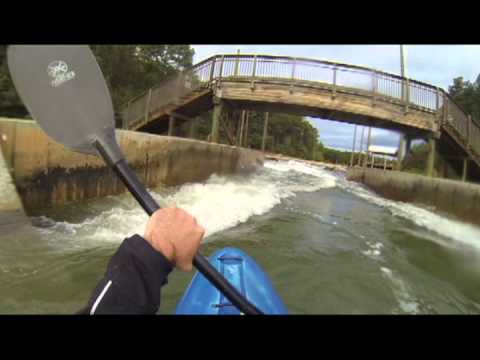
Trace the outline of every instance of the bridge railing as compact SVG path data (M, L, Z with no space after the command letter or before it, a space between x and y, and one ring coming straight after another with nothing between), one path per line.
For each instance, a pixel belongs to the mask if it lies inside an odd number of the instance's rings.
M214 79L231 78L247 78L253 80L264 80L275 79L296 82L308 82L326 85L330 88L334 87L364 91L370 95L401 101L408 105L419 107L428 111L437 111L440 105L436 99L442 95L436 87L413 80L405 79L399 76L364 67L339 63L300 58L272 56L242 55L223 55L212 57L209 61L214 61L217 65L214 75Z
M480 127L474 123L472 124L474 124L470 129L470 144L476 153L476 154L480 154Z
M480 153L480 126L464 111L461 108L454 100L449 97L448 98L445 110L446 116L443 125L453 129L456 133L463 146L471 148L479 157Z
M336 62L281 56L241 54L225 54L213 56L166 80L133 99L127 105L123 115L125 128L131 128L140 123L148 121L148 116L152 113L173 104L196 89L209 87L213 84L228 80L247 81L252 83L272 80L290 83L292 87L311 86L323 87L333 92L342 91L370 97L375 101L379 100L396 103L404 107L406 112L410 107L426 112L435 113L442 123L453 128L464 142L469 145L480 155L480 128L468 116L449 96L444 90L429 84L370 68Z
M123 112L123 128L128 129L132 128L141 123L147 122L150 115L164 107L177 103L182 97L187 95L198 88L208 86L211 80L211 70L213 70L214 62L210 61L204 61L180 73L171 76L163 81L158 85L149 89L148 90L132 99L127 103Z

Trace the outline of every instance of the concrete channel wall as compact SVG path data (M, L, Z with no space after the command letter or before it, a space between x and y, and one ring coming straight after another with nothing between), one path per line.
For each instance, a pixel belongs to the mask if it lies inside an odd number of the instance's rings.
M347 179L365 184L368 187L384 197L394 200L420 204L434 207L441 212L451 215L462 221L480 225L480 185L446 179L442 179L396 171L385 171L377 169L363 168L350 168L347 172Z
M8 170L8 166L0 150L0 228L6 225L15 225L29 223L23 209L22 203L18 194L13 180Z
M0 118L0 142L4 157L26 211L61 205L70 202L122 193L127 190L112 172L99 157L72 152L49 138L34 121ZM117 139L129 163L144 184L151 188L158 185L170 186L179 185L190 182L198 182L206 180L212 173L221 174L246 173L252 172L263 165L264 155L259 151L181 138L154 135L117 129Z

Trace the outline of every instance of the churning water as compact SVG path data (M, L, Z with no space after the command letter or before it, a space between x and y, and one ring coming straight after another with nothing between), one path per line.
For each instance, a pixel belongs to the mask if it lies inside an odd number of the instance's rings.
M292 313L335 314L361 314L480 313L480 229L451 219L430 209L384 199L363 187L321 167L294 161L267 161L263 169L248 176L212 176L204 183L188 184L174 188L152 190L154 196L185 209L195 216L207 231L201 250L206 256L224 246L239 247L251 255L267 272ZM2 238L0 244L0 313L73 313L84 305L103 272L110 257L124 238L134 233L142 234L147 217L128 194L65 207L62 209L32 217L38 239L21 233ZM174 272L170 275L168 284L163 288L161 313L172 313L194 273Z

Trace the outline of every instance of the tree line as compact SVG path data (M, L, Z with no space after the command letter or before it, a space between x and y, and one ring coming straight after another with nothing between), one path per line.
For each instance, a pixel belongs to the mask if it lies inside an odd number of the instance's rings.
M448 88L448 92L451 97L459 104L462 109L472 116L473 119L478 123L480 123L480 74L474 82L466 81L462 77L458 77L453 79L453 84Z
M101 68L111 93L114 109L120 110L125 102L152 86L160 82L167 77L192 65L193 61L194 50L188 45L89 45ZM22 103L14 87L9 74L6 57L7 45L0 45L0 116L24 118L28 116L28 112Z

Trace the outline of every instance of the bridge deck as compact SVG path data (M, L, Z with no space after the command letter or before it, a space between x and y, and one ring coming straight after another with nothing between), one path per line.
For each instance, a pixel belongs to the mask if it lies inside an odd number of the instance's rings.
M369 68L332 62L287 57L243 55L216 55L165 81L130 101L123 113L124 128L161 133L168 129L168 118L172 114L181 121L186 120L212 108L214 97L222 99L229 104L247 109L298 114L399 131L420 136L450 136L476 164L480 166L480 128L449 96L444 90L428 84Z

